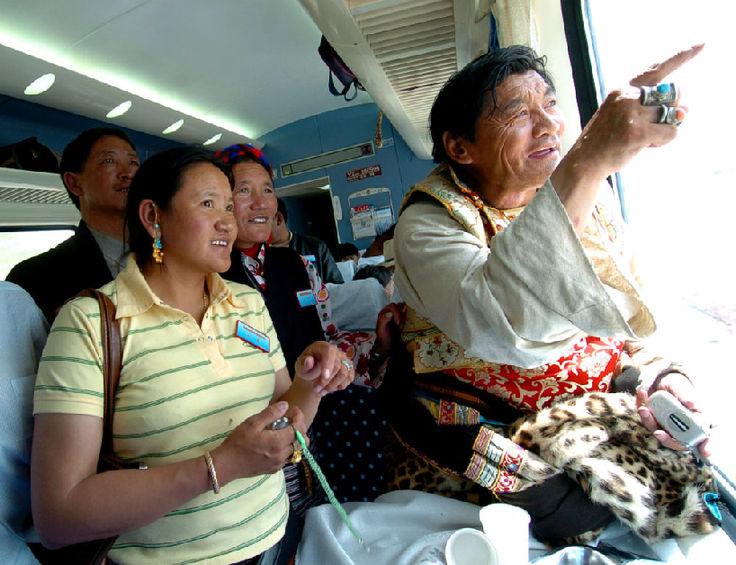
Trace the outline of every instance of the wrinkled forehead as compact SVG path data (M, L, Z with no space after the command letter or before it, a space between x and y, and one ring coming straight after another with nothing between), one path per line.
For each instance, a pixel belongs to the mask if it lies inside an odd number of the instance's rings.
M233 165L231 169L234 180L235 183L250 182L261 182L267 184L271 184L272 182L271 177L265 167L260 162L253 160L244 160Z
M502 113L521 102L537 98L543 98L554 93L554 89L543 77L532 69L522 73L511 74L501 81L495 88L485 93L484 108L484 115L489 116L495 113Z

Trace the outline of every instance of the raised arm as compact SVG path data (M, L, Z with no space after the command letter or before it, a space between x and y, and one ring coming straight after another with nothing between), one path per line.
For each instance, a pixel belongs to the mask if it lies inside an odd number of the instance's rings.
M575 229L581 231L590 217L591 211L596 201L598 189L606 178L621 169L644 148L662 146L673 140L677 134L677 125L656 123L660 108L656 106L643 106L639 100L640 92L637 88L611 92L588 123L575 144L563 159L551 176L551 180ZM698 54L703 48L702 44L679 52L661 63L654 65L631 80L630 84L635 87L655 85Z

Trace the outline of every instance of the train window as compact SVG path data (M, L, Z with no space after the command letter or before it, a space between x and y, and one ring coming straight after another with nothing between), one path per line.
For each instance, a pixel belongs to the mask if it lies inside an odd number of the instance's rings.
M733 23L736 10L730 3L707 0L699 2L673 1L664 4L637 0L588 0L585 4L589 36L603 92L626 85L633 74L691 44L706 42L704 51L670 78L681 88L683 102L690 110L676 140L662 149L648 150L620 173L627 214L645 285L656 300L661 344L694 368L708 398L707 404L723 426L736 426L728 421L736 385L731 375L736 344L736 295L733 291L734 259L733 212L736 208L736 161L733 157L733 141L728 96L735 89L731 73L732 63Z
M31 228L20 231L0 231L0 248L2 252L0 256L0 279L4 279L15 264L23 260L48 250L69 237L74 233L72 229L35 229Z

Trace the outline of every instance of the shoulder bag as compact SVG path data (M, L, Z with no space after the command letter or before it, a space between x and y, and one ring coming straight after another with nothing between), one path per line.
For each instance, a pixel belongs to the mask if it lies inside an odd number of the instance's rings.
M136 463L124 462L115 456L113 450L113 419L115 395L122 367L122 348L119 323L116 318L116 307L107 295L96 289L86 289L79 293L77 297L89 297L97 299L100 307L104 370L104 397L103 434L98 464L98 473L110 470L129 468L145 468ZM99 565L105 562L107 554L118 536L80 543L53 550L46 549L40 544L31 544L31 548L39 562L43 565L80 564Z

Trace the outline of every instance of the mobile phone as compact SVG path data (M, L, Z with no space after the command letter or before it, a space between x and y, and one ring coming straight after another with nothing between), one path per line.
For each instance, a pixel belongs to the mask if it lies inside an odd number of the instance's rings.
M708 437L710 428L706 423L702 415L687 408L675 397L669 392L661 390L655 392L649 397L647 404L659 424L675 439L684 445L692 449Z

